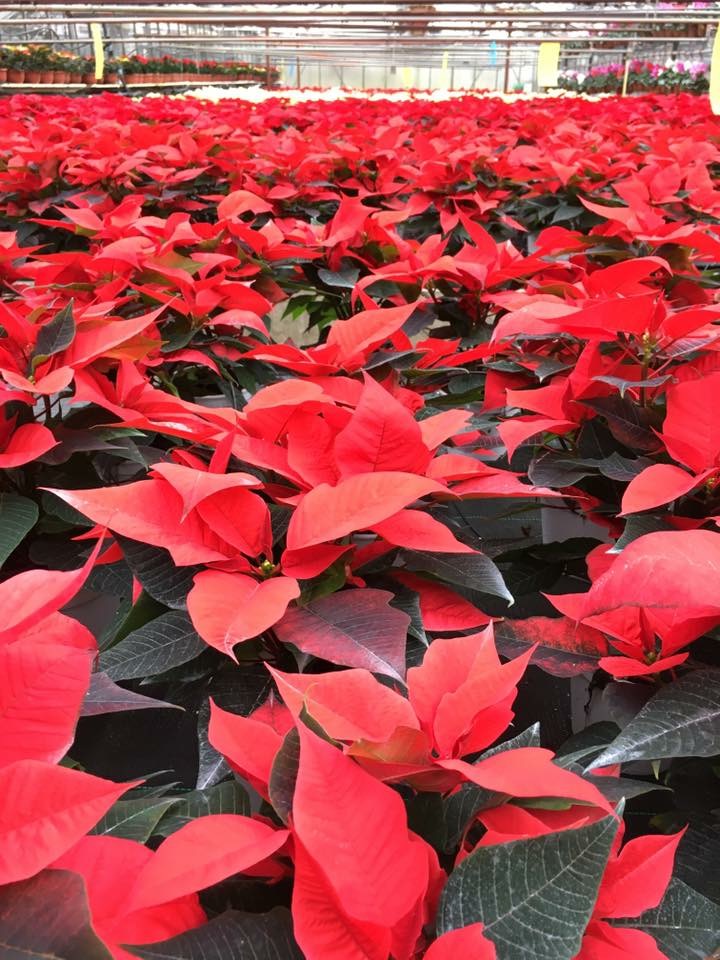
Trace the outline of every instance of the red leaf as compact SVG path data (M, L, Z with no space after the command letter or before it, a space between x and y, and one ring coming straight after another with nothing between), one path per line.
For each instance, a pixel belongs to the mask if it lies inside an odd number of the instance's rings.
M217 211L219 217L225 219L236 218L249 211L255 214L265 212L272 212L273 207L261 198L247 190L236 190L229 193L218 205Z
M492 624L480 633L465 637L436 639L428 648L421 666L408 670L408 687L410 701L424 729L431 735L440 754L444 756L461 755L479 750L493 742L511 722L513 716L510 705L516 694L516 686L525 670L532 651L513 661L501 666L494 644Z
M484 936L483 931L484 927L482 923L474 923L464 927L450 931L444 934L430 946L425 955L425 960L456 960L460 955L464 955L469 960L495 960L496 953L494 944Z
M561 420L539 416L518 417L500 422L498 426L498 431L506 448L509 460L511 460L518 447L531 439L547 432L558 435L562 435L576 428L577 424L567 420ZM467 483L475 483L478 481L467 481Z
M372 348L381 344L398 331L417 308L417 302L397 307L382 309L372 309L359 312L347 320L336 320L330 328L327 344L338 348L337 360L341 365L354 367L360 364L363 356Z
M291 519L287 534L287 547L293 550L334 540L353 532L366 529L392 516L418 499L431 493L448 493L447 489L437 482L411 474L396 472L364 473L344 480L334 486L320 484L304 496Z
M316 722L334 739L352 741L361 739L378 742L383 742L389 739L398 727L418 728L417 719L409 702L390 688L380 683L368 671L356 669L322 674L288 674L270 668L284 702L294 717L298 718L304 706Z
M630 543L619 555L610 568L595 581L589 592L582 597L580 620L626 606L636 606L676 612L676 617L687 620L720 615L720 601L715 600L720 591L720 534L704 530L666 531L647 534Z
M55 613L78 592L87 578L100 550L101 540L94 549L82 568L70 571L31 570L16 575L0 584L0 607L3 611L3 622L0 631L0 644L10 642L18 638L19 633L37 626L46 618ZM57 629L58 623L55 619L54 624Z
M272 535L270 515L267 505L261 497L245 489L234 488L217 492L202 500L197 507L197 513L212 531L232 546L248 557L257 557L261 555L272 555Z
M272 713L283 720L274 726L254 716L245 717L223 710L210 700L211 711L208 732L208 739L212 746L227 759L230 765L266 796L273 762L283 742L284 735L293 725L292 717L286 707L279 703L273 704Z
M208 570L200 573L194 578L194 585L187 597L188 610L194 626L200 635L208 644L235 659L232 649L236 643L256 637L279 621L283 616L290 601L301 594L296 580L281 576L258 582L247 575Z
M92 652L63 645L25 641L0 647L0 767L21 759L30 759L51 762L59 761L71 745L82 701L89 684L92 661Z
M486 789L516 797L535 797L539 796L560 797L594 805L612 814L612 807L596 787L575 774L554 764L552 751L536 747L523 747L496 754L474 764L452 759L436 761L442 768L459 772L468 780Z
M474 628L488 623L490 618L467 600L446 586L433 581L426 580L410 572L398 571L392 575L399 581L418 594L422 619L425 629L432 632L447 632Z
M137 910L144 907L164 903L206 888L237 873L250 869L277 852L284 844L289 834L286 830L277 830L261 822L244 816L228 814L217 814L202 817L191 821L163 841L153 857L140 872L129 897L128 910Z
M595 916L604 918L637 917L647 910L655 908L661 901L671 880L676 851L685 831L681 831L671 836L655 835L641 836L626 842L618 856L609 861L604 874L594 912Z
M614 927L600 921L592 921L583 939L581 949L575 960L635 960L672 960L658 949L653 937L644 931L630 928Z
M622 499L621 516L631 514L661 506L688 494L698 486L714 472L711 468L697 476L691 475L679 467L667 464L655 464L648 467L632 479L625 491Z
M394 595L385 591L367 588L340 591L331 595L288 610L282 620L275 624L275 633L282 642L294 644L301 651L341 665L361 668L401 680L405 672L405 649L409 616L389 605Z
M62 853L78 841L106 812L121 795L136 784L131 783L117 784L79 771L31 760L22 760L0 770L0 885L30 877L58 858Z
M85 883L94 927L98 934L111 949L116 960L132 960L133 956L118 945L122 943L142 944L162 941L202 924L206 918L195 893L165 904L148 907L135 911L128 911L129 896L139 873L154 857L153 852L142 844L130 840L109 836L86 836L52 864L53 868L73 871L81 875Z
M182 521L182 499L164 479L150 479L113 487L83 490L59 490L47 488L53 493L97 524L129 538L167 549L178 566L228 559L219 548L223 545L206 527L194 513Z
M323 870L314 862L297 838L294 844L295 855L294 860L295 870L292 899L292 910L294 934L304 956L310 960L387 960L391 944L391 933L387 927L354 920L345 913Z
M417 510L405 509L373 526L372 530L391 544L409 549L451 553L474 552L471 547L459 541L448 527L430 515Z
M670 386L667 392L667 411L663 428L663 439L671 457L698 473L715 464L720 456L720 426L714 413L720 394L720 371L698 379L678 383Z
M183 504L183 519L204 499L218 492L237 487L262 487L261 481L249 474L240 472L228 474L207 472L179 464L169 462L154 464L152 475L158 475L168 482L181 497Z
M524 644L536 646L531 662L554 676L576 676L595 668L599 658L608 654L608 642L600 631L584 624L580 624L567 617L532 617L522 620L504 620L495 626L497 643L501 653L508 656L518 652Z
M295 550L286 550L282 553L280 566L285 575L298 579L311 579L324 571L343 555L353 548L348 545L319 544L311 547Z
M390 927L405 916L426 893L429 877L428 860L421 845L412 842L404 805L399 795L376 780L340 751L317 737L301 724L298 728L301 742L300 759L292 812L294 831L309 855L322 871L346 913L356 920Z
M422 441L420 427L409 411L371 377L365 375L365 382L360 401L349 422L337 435L334 446L335 459L343 478L366 472L393 471L412 473L424 473L431 456L430 452Z
M0 452L0 469L8 469L15 468L35 460L43 455L56 446L58 442L48 428L39 424L26 424L19 427L14 431L3 452Z
M423 443L431 450L435 450L446 439L459 433L468 423L473 415L467 410L451 409L434 415L419 421L419 426Z

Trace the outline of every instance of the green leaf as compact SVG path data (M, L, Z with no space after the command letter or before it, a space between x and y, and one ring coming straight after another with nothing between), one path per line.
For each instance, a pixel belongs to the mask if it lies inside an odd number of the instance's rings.
M595 759L588 769L633 760L653 760L675 757L709 757L720 753L720 669L703 669L689 674L659 690L645 705L614 741Z
M574 734L557 749L555 761L558 765L566 767L573 763L579 763L601 752L617 735L620 729L617 722L606 720L594 723Z
M322 268L318 268L318 277L324 284L331 287L353 289L358 279L360 272L358 268L352 267L345 267L340 271L332 271Z
M269 798L272 805L284 824L288 824L290 816L298 771L300 755L300 741L297 729L293 728L286 735L272 765L269 784Z
M678 879L673 878L663 899L658 907L643 914L639 918L615 921L616 925L640 929L654 937L659 949L673 960L712 960L720 944L720 907Z
M170 610L131 633L123 640L100 656L99 666L112 680L120 680L157 675L176 666L189 662L208 648L196 632L188 615L184 611Z
M707 813L692 816L687 829L680 843L675 860L675 876L708 898L720 904L720 871L716 868L720 860L720 811L716 811L715 815ZM670 829L674 829L677 823L672 823Z
M577 954L597 897L597 893L619 822L615 817L608 817L589 826L535 838L478 848L454 870L443 892L438 913L438 935L479 922L485 924L485 935L495 943L501 960L570 960Z
M122 537L117 537L129 566L148 594L159 602L172 609L185 609L187 595L193 584L193 578L201 568L196 566L177 568L169 554L165 549L150 546Z
M303 956L294 938L290 913L282 908L276 908L267 914L247 914L232 910L220 915L206 924L160 943L127 948L131 954L143 960L302 960Z
M626 519L623 533L610 550L610 555L619 553L632 542L640 537L653 532L672 529L665 519L649 514L642 514L631 516Z
M111 960L111 954L95 933L92 927L84 882L79 875L63 870L53 870L42 872L27 880L0 887L0 954L3 960Z
M210 744L208 734L210 714L209 702L205 700L201 705L198 714L197 731L198 753L198 773L196 783L197 789L206 789L216 784L230 773L230 769L224 757Z
M40 329L32 357L32 370L48 358L66 349L72 342L75 336L76 329L73 314L73 302L71 299L66 306L49 322Z
M421 551L406 551L402 553L407 569L414 571L422 571L436 576L450 584L459 585L481 593L499 597L512 604L514 599L506 586L499 570L490 558L482 554L452 553L436 554Z
M108 835L132 840L145 844L155 832L160 821L170 808L178 802L177 798L162 798L121 800L117 801L89 833L100 835Z
M181 706L149 697L123 688L116 684L104 672L98 672L91 675L90 685L81 708L81 717L90 716L141 709L153 709L164 708L182 710Z
M0 493L0 568L37 522L39 515L39 508L35 502L25 497L11 493Z
M592 380L605 383L617 387L622 398L624 398L626 392L632 389L647 388L651 389L661 386L673 377L669 375L660 376L638 381L628 380L620 377L608 376L594 376Z
M172 798L173 809L163 818L155 832L164 836L168 836L192 820L212 814L233 814L246 816L250 814L250 801L247 793L241 784L234 780L225 782L203 789L194 790L181 797Z

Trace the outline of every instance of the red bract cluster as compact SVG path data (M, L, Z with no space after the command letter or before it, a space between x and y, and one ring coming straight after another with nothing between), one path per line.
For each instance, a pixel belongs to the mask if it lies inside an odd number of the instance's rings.
M12 97L0 103L0 553L4 617L0 642L0 941L24 954L95 958L243 956L321 960L442 960L463 951L484 960L692 959L715 951L720 914L712 871L717 841L720 674L713 632L720 626L720 457L717 271L720 260L720 127L703 99L688 96L511 103L468 97L443 102L207 103L104 95L87 99Z

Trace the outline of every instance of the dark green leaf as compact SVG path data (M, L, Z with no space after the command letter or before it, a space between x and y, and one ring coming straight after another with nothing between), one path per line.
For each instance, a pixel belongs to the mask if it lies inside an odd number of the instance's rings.
M130 947L130 952L142 960L303 960L303 955L294 939L291 916L286 909L277 908L267 914L248 914L230 910L204 925L165 941L140 947Z
M117 685L104 672L99 672L92 675L89 688L82 705L81 716L93 716L110 713L142 709L160 708L183 709L178 705L155 699L125 689Z
M649 533L672 529L666 520L650 514L643 514L635 516L631 516L626 519L624 531L613 547L610 553L614 554L620 552L631 543L635 540Z
M197 732L198 744L198 773L196 783L198 789L208 788L216 784L230 773L230 768L222 755L210 744L208 736L208 729L210 714L209 703L206 699L200 707L198 714Z
M594 723L577 732L562 744L556 751L556 763L561 766L588 761L591 757L600 753L619 733L619 726L613 721L606 720Z
M594 760L588 769L633 760L653 760L674 757L709 757L720 753L720 669L705 669L689 674L662 688L648 701L614 741Z
M297 729L293 728L286 734L281 747L276 755L272 765L269 786L269 800L284 824L288 824L290 816L298 771L300 755L300 742Z
M163 817L172 806L178 802L175 798L161 797L152 799L134 799L117 801L89 833L114 836L145 843L156 832L156 828Z
M664 952L670 960L711 960L720 945L720 907L678 879L673 879L659 907L642 914L639 918L616 921L616 925L633 927L644 931L654 938L660 950Z
M652 427L660 427L660 422L652 410L635 404L627 398L616 396L609 396L583 401L605 419L610 430L615 438L630 449L645 452L660 450L662 443Z
M494 562L483 554L469 554L465 553L453 554L435 554L422 551L404 551L402 555L408 569L432 574L449 583L466 587L477 592L502 598L512 605L513 598L506 586L500 572Z
M339 271L332 271L322 268L318 268L318 277L324 284L331 287L353 289L358 279L360 271L355 267L346 267Z
M71 300L52 320L40 329L33 353L32 363L33 369L46 359L66 349L72 342L75 336L76 329L73 314L73 301Z
M248 794L241 784L234 780L229 780L204 789L194 790L181 797L172 798L173 807L161 821L155 832L167 837L193 819L213 814L221 814L250 815L250 803Z
M670 380L672 376L668 374L663 376L655 377L639 381L627 380L620 377L606 376L596 376L591 379L608 384L618 388L620 396L624 398L626 391L633 389L645 388L652 389L658 387Z
M0 887L0 955L3 960L111 960L111 954L96 935L92 927L84 882L79 875L63 870L53 870L42 872L27 880Z
M720 818L708 814L693 818L679 845L675 863L675 872L677 877L710 899L720 904L720 872L717 867L720 862Z
M200 571L201 567L176 567L167 551L163 549L150 546L122 537L117 537L130 568L148 594L164 605L173 609L185 609L187 595L193 585L193 578Z
M0 493L0 567L21 542L37 521L39 516L39 508L35 502L25 497L11 493Z
M102 593L107 593L123 599L132 597L133 587L133 578L129 566L123 561L97 566L92 570L86 585L91 590Z
M450 877L441 898L438 917L438 935L478 922L485 924L485 935L495 943L501 960L570 960L577 954L595 903L599 886L618 826L616 817L608 817L589 826L535 838L478 848L457 867Z
M157 675L176 666L189 662L208 648L196 632L188 615L181 610L171 610L131 633L123 640L100 656L99 666L112 680L120 680Z

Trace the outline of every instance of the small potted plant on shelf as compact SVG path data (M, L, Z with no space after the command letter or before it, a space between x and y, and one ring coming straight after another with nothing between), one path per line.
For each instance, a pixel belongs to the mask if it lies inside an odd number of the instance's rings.
M93 85L96 81L95 74L95 62L94 57L86 56L81 59L82 72L81 76L82 82L89 86Z
M119 64L117 58L112 57L105 60L103 83L107 85L116 85L119 81Z
M82 76L85 68L82 58L72 55L66 57L65 67L68 77L68 83L73 84L80 84L82 81Z
M7 79L10 84L20 84L25 82L25 75L27 60L27 49L19 46L7 47L8 53L8 70Z
M8 65L8 56L5 48L3 46L0 50L0 83L7 83Z
M40 76L39 82L44 85L53 83L53 68L54 54L51 48L44 46L37 49L43 54L39 64Z

